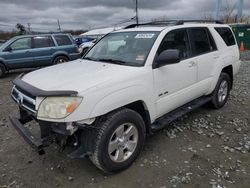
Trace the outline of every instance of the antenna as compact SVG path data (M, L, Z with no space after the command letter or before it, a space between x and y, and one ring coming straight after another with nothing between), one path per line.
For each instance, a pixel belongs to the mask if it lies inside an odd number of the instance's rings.
M61 28L59 19L57 19L58 29L60 32L61 30Z
M135 10L136 14L135 19L136 17L136 24L138 25L139 24L138 15L138 0L135 0L136 6Z

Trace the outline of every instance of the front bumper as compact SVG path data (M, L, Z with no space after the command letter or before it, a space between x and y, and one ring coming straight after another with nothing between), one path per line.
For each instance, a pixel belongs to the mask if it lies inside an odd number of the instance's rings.
M73 132L67 129L67 123L57 123L41 121L38 121L33 115L21 108L20 109L20 119L13 117L9 117L10 121L13 126L17 131L31 147L41 155L45 153L44 148L56 142L59 146L59 149L63 149L67 146L71 146L70 152L67 157L74 158L83 158L91 154L95 137L95 129L88 126L84 127L85 126L81 125L70 124L77 129ZM36 137L29 129L25 127L25 124L34 120L38 122L40 130L40 138Z
M24 126L21 122L22 120L15 118L10 116L9 118L11 123L13 126L17 131L24 139L27 143L41 155L45 153L43 147L44 149L44 141L41 139L36 138L28 129L24 127Z

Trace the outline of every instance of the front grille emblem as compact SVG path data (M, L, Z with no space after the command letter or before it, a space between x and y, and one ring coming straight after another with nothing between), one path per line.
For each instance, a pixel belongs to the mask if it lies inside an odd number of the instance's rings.
M17 94L17 99L16 97L17 100L17 102L20 106L23 102L23 97L19 94Z

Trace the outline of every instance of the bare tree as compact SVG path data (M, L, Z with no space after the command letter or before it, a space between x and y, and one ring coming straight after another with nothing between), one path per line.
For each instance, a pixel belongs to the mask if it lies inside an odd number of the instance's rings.
M16 29L17 29L19 34L22 35L26 34L26 30L25 26L19 23L16 24Z

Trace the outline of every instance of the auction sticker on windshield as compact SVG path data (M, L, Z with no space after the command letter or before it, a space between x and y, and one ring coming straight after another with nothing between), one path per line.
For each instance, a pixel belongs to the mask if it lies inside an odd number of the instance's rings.
M140 39L140 38L143 39L148 39L146 38L150 39L153 38L155 34L153 33L144 33L142 34L137 34L135 37L135 38Z

